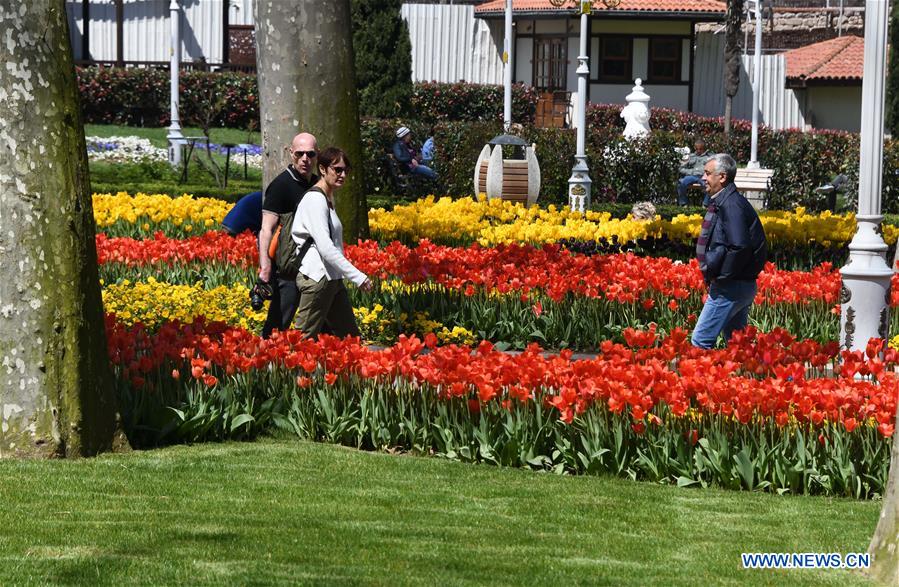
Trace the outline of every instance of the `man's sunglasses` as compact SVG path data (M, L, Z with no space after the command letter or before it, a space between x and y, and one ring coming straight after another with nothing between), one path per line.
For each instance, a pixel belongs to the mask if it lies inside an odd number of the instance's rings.
M317 150L309 150L307 151L294 151L293 156L298 159L302 158L303 155L305 155L309 158L315 158L317 154Z

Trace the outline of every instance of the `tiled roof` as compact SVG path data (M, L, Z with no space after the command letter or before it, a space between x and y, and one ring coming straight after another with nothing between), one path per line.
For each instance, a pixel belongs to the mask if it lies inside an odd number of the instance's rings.
M726 10L726 3L715 0L622 0L616 8L607 8L601 0L593 0L594 13L661 13L666 15L679 14L719 14L723 16ZM575 4L569 0L560 8L553 6L549 0L513 0L513 13L520 12L530 13L555 12L571 14ZM476 7L474 12L480 16L492 15L504 12L506 0L490 0Z
M799 81L820 81L824 80L845 81L857 81L862 79L864 63L864 39L856 36L843 36L788 51L783 54L786 60L786 75L788 80Z

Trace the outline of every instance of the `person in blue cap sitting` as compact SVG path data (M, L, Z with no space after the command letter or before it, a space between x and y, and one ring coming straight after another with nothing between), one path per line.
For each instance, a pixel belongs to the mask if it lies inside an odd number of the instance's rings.
M222 226L226 233L232 236L235 236L249 229L254 235L258 235L261 228L262 214L262 204L263 194L260 190L244 196L235 204L222 221Z

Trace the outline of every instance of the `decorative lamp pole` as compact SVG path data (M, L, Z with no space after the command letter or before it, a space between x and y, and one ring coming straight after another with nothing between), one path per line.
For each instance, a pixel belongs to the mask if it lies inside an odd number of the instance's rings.
M586 118L586 104L588 100L588 77L589 73L588 56L589 21L593 8L593 2L589 0L576 0L576 6L580 15L580 42L577 73L578 77L578 101L574 123L577 129L577 142L575 158L576 162L572 169L572 174L569 180L569 199L571 210L583 212L589 207L592 182L589 175L589 168L587 164L585 148ZM607 8L615 8L620 4L620 0L601 0ZM567 0L550 0L551 4L560 8Z
M762 22L762 13L761 0L755 0L755 14L756 18L755 35L754 68L754 72L752 86L753 91L752 110L751 145L751 158L747 165L747 169L759 169L760 167L758 160L758 124L760 92L761 64Z
M571 210L583 212L590 206L590 196L592 184L586 159L585 146L587 87L587 80L589 72L587 50L589 18L592 12L592 0L579 0L579 8L581 24L577 74L578 78L578 102L575 114L575 123L577 130L577 136L575 162L569 182L569 199Z
M512 0L506 0L505 19L505 30L504 51L502 57L504 65L504 130L508 133L512 123L512 57L511 59L512 49L513 22L512 13Z
M170 117L171 121L168 131L167 138L169 142L169 161L172 166L176 167L181 164L183 140L179 117L179 72L181 56L179 5L177 0L170 0L171 45L170 52Z
M860 161L858 199L857 231L849 245L850 254L848 264L841 269L842 283L840 298L841 310L841 345L844 349L864 351L870 338L888 338L890 319L889 302L892 271L885 259L887 247L882 237L881 193L884 128L884 101L888 2L884 0L866 0L864 62L860 140Z

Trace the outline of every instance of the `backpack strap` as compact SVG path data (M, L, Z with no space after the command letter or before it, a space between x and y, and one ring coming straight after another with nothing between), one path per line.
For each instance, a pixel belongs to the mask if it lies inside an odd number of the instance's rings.
M298 263L301 263L306 254L313 243L313 238L310 234L298 251ZM328 215L328 220L329 236L333 241L333 228L330 216L330 208L329 206ZM327 198L326 194L318 187L312 186L306 193L313 191L321 194ZM296 210L295 212L295 218L296 216ZM297 208L298 210L299 202Z
M333 241L333 228L332 223L330 217L330 205L329 207L328 220L329 236ZM320 188L313 186L308 189L306 193L313 191L321 194L326 197L327 201L327 196L324 191ZM304 247L306 244L304 242Z

